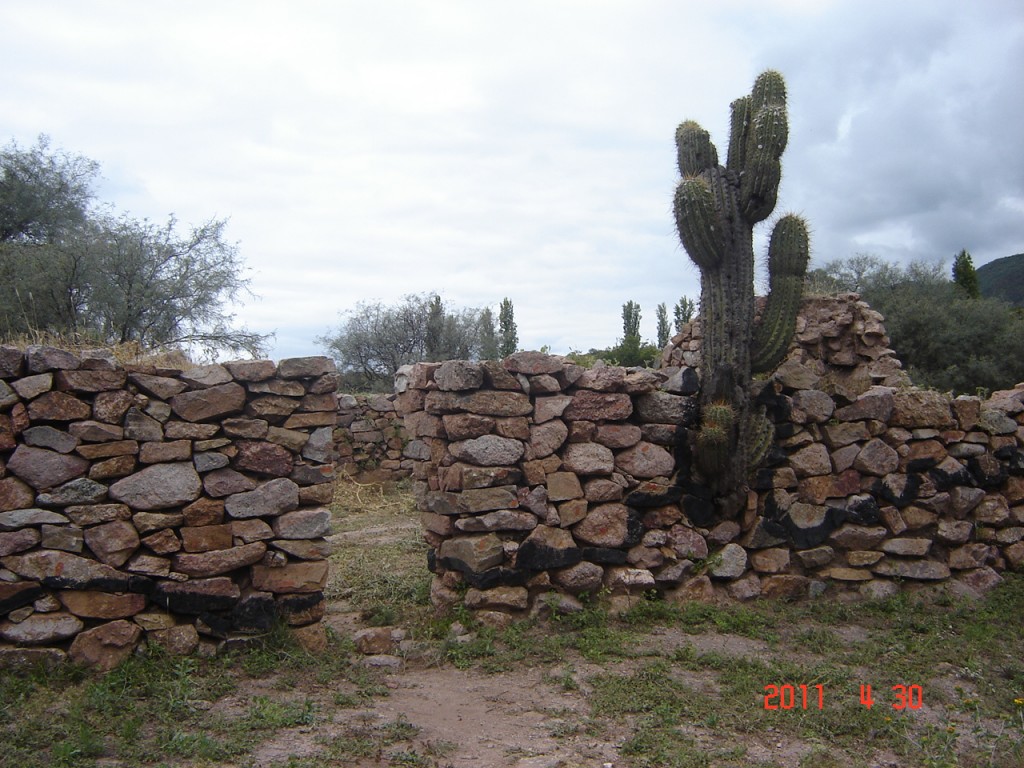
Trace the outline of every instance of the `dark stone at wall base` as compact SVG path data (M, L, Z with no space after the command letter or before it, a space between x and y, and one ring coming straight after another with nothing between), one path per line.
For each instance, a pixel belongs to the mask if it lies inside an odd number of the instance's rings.
M599 547L582 547L581 552L583 561L604 565L623 565L627 563L628 559L628 552L624 550Z
M627 506L638 508L654 508L677 503L682 499L683 491L678 485L661 486L658 490L635 490L626 497L625 502ZM640 487L650 487L654 484L646 484Z
M847 520L856 524L870 526L877 524L881 518L881 512L878 504L872 496L864 496L851 501L848 505L845 511Z
M227 639L232 632L233 621L230 614L207 612L203 612L198 615L198 619L196 623L197 629L200 633L222 639Z
M240 597L240 589L227 577L215 577L206 579L194 579L184 582L160 582L152 595L153 602L171 612L196 615L213 611L232 610Z
M968 458L968 471L976 482L977 486L986 490L996 490L1004 483L1008 475L1007 467L995 457L991 455L983 454Z
M283 616L288 626L301 626L321 619L326 611L326 603L323 592L315 592L304 594L285 594L275 597L278 615Z
M682 509L685 516L695 527L708 527L717 522L717 515L714 503L709 489L691 487L692 492L684 496L682 500Z
M527 583L530 574L524 571L505 567L496 567L480 573L464 572L463 577L466 583L472 587L481 590L485 590L500 586L523 586Z
M782 465L788 461L788 455L786 451L777 445L772 445L768 453L762 461L760 466L766 468L772 468Z
M0 615L4 615L25 605L31 604L44 595L44 591L38 583L25 581L26 582L0 583Z
M994 452L994 456L1002 461L1007 462L1007 468L1010 475L1019 476L1024 476L1024 451L1017 450L1012 446L1007 446Z
M645 530L642 520L642 513L635 509L628 508L627 527L626 537L622 545L625 548L633 547L641 543Z
M950 458L930 470L928 474L939 492L947 491L956 486L975 486L975 482L966 468L961 465L954 459Z
M581 559L581 550L575 547L567 548L558 548L546 546L540 542L527 539L520 546L516 555L516 566L519 571L541 571L562 568L577 564Z
M846 510L830 507L826 507L817 525L809 526L796 524L788 512L781 520L794 547L798 549L811 549L824 543L832 532L839 528L846 519Z
M272 627L277 615L277 606L271 593L259 592L243 596L234 607L231 614L231 627L234 631L256 633L268 631Z
M885 477L876 479L871 488L871 494L876 497L884 499L899 508L906 507L918 498L918 494L923 484L922 476L915 474L893 474ZM940 491L946 489L940 487Z

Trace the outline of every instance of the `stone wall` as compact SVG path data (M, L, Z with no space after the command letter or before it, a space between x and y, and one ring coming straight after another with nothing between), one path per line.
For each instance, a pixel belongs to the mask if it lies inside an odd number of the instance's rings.
M156 642L175 652L211 651L234 638L265 631L280 617L309 640L318 637L328 566L326 559L334 465L332 431L338 414L334 362L322 357L234 362L182 371L140 367L124 369L102 352L74 354L48 347L0 347L0 662L69 656L81 662L109 668L141 642Z
M966 592L984 591L1001 580L1000 572L1024 564L1024 384L984 401L910 388L889 345L879 316L854 296L806 300L790 356L770 378L757 383L758 398L776 425L776 445L740 509L718 507L689 461L698 408L699 329L691 327L675 340L661 371L597 365L588 371L558 357L522 352L500 362L421 364L400 371L396 404L411 437L405 453L416 460L413 475L434 576L432 596L438 606L463 602L494 622L533 610L579 610L581 593L609 592L613 606L622 607L652 588L672 599L794 597L855 590L877 597L905 587L939 582Z
M338 396L338 419L334 434L339 470L359 479L381 482L393 482L409 477L412 467L412 460L403 454L407 441L407 434L401 417L395 410L395 394L358 395L344 394Z

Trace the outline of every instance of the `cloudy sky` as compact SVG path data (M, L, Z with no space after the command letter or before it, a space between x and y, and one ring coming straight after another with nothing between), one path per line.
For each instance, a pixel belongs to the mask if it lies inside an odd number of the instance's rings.
M397 302L405 293L437 292L455 307L481 307L512 298L522 346L559 352L609 346L622 334L621 305L631 299L643 307L642 333L654 338L656 304L699 295L698 274L679 245L670 208L676 182L674 129L685 118L702 122L725 155L729 106L765 68L780 69L789 87L790 139L777 213L797 211L810 220L815 264L866 252L892 260L946 260L967 247L977 265L1024 250L1024 6L1017 0L516 0L278 0L0 0L0 142L30 146L42 132L57 146L102 164L101 198L137 218L164 221L172 212L184 224L229 217L228 239L238 242L257 298L235 309L239 320L258 332L276 332L273 358L323 353L315 338L340 325L340 313L362 301Z

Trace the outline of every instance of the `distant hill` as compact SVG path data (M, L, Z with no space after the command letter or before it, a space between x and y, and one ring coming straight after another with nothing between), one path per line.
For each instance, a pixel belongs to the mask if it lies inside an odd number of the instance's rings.
M983 296L1003 299L1017 306L1024 306L1024 253L998 259L976 268L980 289Z

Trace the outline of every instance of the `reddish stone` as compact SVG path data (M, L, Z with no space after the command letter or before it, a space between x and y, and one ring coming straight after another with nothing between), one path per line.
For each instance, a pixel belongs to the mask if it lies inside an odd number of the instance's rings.
M140 446L136 440L119 440L108 442L79 445L74 451L87 460L92 460L123 456L132 456L137 454Z
M89 393L123 389L126 381L126 373L122 370L63 370L56 373L56 384L58 389Z
M294 563L278 568L256 565L252 566L252 581L254 589L275 593L309 593L321 591L326 584L328 573L328 561L307 561L309 562Z
M85 543L101 562L114 567L118 567L124 564L140 545L140 539L137 531L133 524L127 521L115 521L108 523L88 528L85 532Z
M180 551L182 545L178 537L171 528L164 528L142 539L142 544L155 553L163 555L170 554Z
M234 382L230 382L205 389L181 393L172 397L170 402L172 410L184 421L205 421L241 412L245 406L246 394L244 388Z
M176 395L184 391L187 387L185 383L177 379L140 373L132 373L129 378L144 392L163 401L169 400Z
M18 509L32 508L36 494L27 484L15 477L0 478L0 512Z
M174 570L195 578L217 576L259 562L266 552L266 545L262 542L255 542L228 549L195 553L178 553L174 559Z
M276 373L277 367L272 360L247 360L245 361L231 361L223 364L237 381L250 382L263 381L272 377Z
M132 593L113 593L91 590L60 590L57 597L68 611L81 618L104 619L119 619L129 617L141 612L146 607L147 601L145 595Z
M135 468L135 458L131 455L125 455L110 458L96 463L92 465L88 473L89 479L100 481L125 477L133 472Z
M186 507L182 511L186 525L191 526L209 526L221 523L224 518L224 501L202 497Z
M291 358L281 360L278 364L277 373L280 378L285 379L313 378L336 372L337 368L333 360L325 356L311 356L307 357Z
M134 399L130 392L123 390L99 392L93 400L92 411L92 417L97 421L112 424L120 424L127 410L132 406Z
M80 664L92 667L100 671L109 671L129 657L138 643L142 632L141 628L132 622L120 619L78 634L68 651L71 659Z
M51 391L44 394L29 403L28 408L29 417L33 422L44 421L70 421L87 419L91 414L90 405L64 392Z
M625 542L628 532L628 510L625 505L616 503L609 503L596 506L588 512L587 517L573 528L573 535L578 541L595 546L606 547L619 547Z
M89 466L87 461L79 457L24 445L19 445L7 463L7 469L37 490L51 488L85 474Z
M629 395L621 393L614 393L598 392L591 390L579 390L574 394L571 402L565 410L563 415L566 420L578 421L582 420L595 421L620 421L629 417L633 411L632 401Z
M158 464L147 467L138 472L115 483L109 488L109 493L112 498L139 510L155 510L176 507L192 502L199 497L202 487L200 479L191 463Z
M188 526L181 528L179 532L181 536L182 546L186 552L193 553L230 549L232 545L232 528L230 524L219 524L221 525Z
M294 458L292 453L282 446L267 442L249 441L237 441L238 453L234 461L235 468L239 470L245 470L263 475L277 477L285 477L291 473L294 465Z

